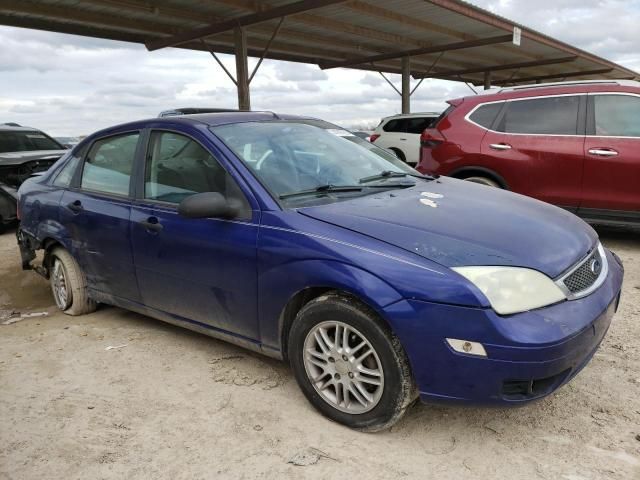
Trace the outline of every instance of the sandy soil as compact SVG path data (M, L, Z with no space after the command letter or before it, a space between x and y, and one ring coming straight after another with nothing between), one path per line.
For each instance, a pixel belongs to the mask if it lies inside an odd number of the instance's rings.
M214 478L448 478L535 479L640 479L640 233L602 231L603 242L619 254L627 266L622 305L599 352L581 374L551 397L520 409L504 409L415 406L393 430L376 434L360 434L324 419L302 397L287 366L225 343L119 309L106 307L89 316L69 317L55 311L47 282L33 273L20 271L13 233L0 234L0 311L49 312L49 316L29 318L10 325L0 325L0 477L14 479L59 478L108 479L137 478L197 479Z

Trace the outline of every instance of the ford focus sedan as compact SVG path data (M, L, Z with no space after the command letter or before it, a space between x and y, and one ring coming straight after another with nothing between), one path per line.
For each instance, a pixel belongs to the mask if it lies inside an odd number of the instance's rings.
M56 305L70 316L90 313L99 303L114 305L213 336L289 362L304 395L323 415L351 427L372 432L394 424L414 400L485 404L516 405L546 396L575 376L591 358L605 335L618 304L624 271L619 259L601 245L594 230L569 212L523 196L454 179L423 176L391 155L337 127L330 128L316 120L263 112L229 112L143 120L100 131L84 140L43 175L27 180L19 190L19 242L24 269L34 269L49 279ZM35 262L36 250L44 250L42 263Z

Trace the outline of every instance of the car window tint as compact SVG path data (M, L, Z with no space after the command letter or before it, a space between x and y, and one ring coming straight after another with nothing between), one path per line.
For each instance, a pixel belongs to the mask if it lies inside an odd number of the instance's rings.
M197 193L212 192L219 192L227 197L227 186L230 181L227 173L214 157L197 142L189 137L171 132L156 131L152 133L145 172L145 198L173 203L179 203L185 198ZM250 153L257 157L264 153L257 148Z
M68 187L72 180L76 170L76 168L79 163L79 156L71 156L67 161L58 174L52 184L59 187Z
M13 131L0 131L0 152L16 152L27 151L50 150L62 150L64 147L40 131Z
M468 118L475 123L480 125L488 129L491 127L497 115L501 109L504 103L500 102L496 103L482 105L477 108Z
M432 117L419 117L417 118L413 118L407 119L407 123L406 128L407 133L416 134L421 134L425 129L430 127L433 122L434 118Z
M499 130L507 133L573 135L577 134L577 125L580 96L561 96L527 100L521 100L509 102Z
M138 133L130 133L97 140L92 146L85 160L82 176L81 188L94 191L122 195L128 195L132 168L139 135Z
M383 126L383 130L387 132L405 132L405 127L406 125L404 119L393 119L388 122Z
M594 98L595 122L595 134L605 136L640 137L640 97L628 95L596 95Z

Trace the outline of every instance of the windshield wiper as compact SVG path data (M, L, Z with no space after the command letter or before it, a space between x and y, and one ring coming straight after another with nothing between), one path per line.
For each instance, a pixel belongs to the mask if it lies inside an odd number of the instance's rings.
M351 192L362 191L363 187L356 185L338 185L326 184L310 189L302 190L297 192L293 192L282 194L278 197L281 199L292 198L292 197L309 195L321 193L342 192Z
M389 170L385 170L378 174L366 177L360 178L359 183L361 184L383 179L389 178L404 177L408 176L418 178L429 180L433 180L434 178L430 176L426 176L421 174L415 174L407 172L393 171Z

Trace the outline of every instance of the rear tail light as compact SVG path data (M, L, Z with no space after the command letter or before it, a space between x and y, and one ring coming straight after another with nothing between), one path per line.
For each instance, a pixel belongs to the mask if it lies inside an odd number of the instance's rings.
M423 131L420 138L421 146L429 148L433 148L445 142L445 138L437 129L433 128L428 128Z
M378 138L381 136L378 134L373 134L369 137L369 141L372 143Z
M17 202L16 211L16 216L17 220L19 220L21 219L21 215L20 211L19 202Z

